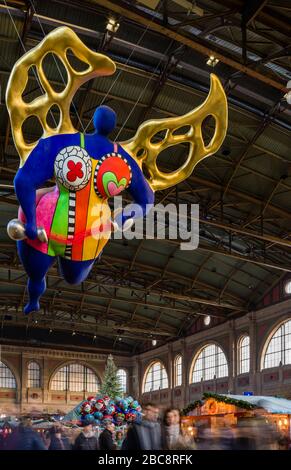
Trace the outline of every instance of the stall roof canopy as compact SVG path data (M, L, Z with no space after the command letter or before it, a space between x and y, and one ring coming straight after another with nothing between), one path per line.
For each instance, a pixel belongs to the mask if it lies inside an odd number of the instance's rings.
M263 408L270 413L287 414L291 414L291 400L283 398L274 397L270 396L248 396L242 395L222 394L222 396L230 398L236 400L241 400L256 406L257 407Z

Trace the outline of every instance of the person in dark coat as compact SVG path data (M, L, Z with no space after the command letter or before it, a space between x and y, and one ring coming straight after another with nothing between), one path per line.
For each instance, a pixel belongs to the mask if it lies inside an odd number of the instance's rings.
M105 426L105 428L102 432L99 437L99 444L100 450L116 450L116 444L114 443L113 436L114 438L115 424L110 421L108 421Z
M67 437L62 435L62 429L59 427L55 427L55 426L50 429L50 444L48 450L71 450L71 446Z
M178 409L174 408L168 408L164 413L163 425L162 426L162 446L164 450L176 449L176 445L181 444L183 439L181 432L180 417L180 413Z
M158 407L151 403L147 403L143 408L143 419L140 421L135 421L128 429L126 437L122 445L122 450L162 450L162 444L161 427L157 420L158 419L159 411Z
M90 421L84 420L83 423L83 429L82 431L76 439L75 443L73 447L73 450L98 450L98 441L96 436L93 430L92 424Z
M12 433L7 444L7 449L10 450L47 450L47 449L43 441L37 432L32 429L31 420L28 418L24 418L20 423L17 429L16 429Z

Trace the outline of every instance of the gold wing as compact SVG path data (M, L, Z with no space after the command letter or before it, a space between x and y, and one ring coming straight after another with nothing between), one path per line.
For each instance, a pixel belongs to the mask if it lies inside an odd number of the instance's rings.
M83 83L97 76L104 76L114 74L116 67L114 62L105 55L93 52L87 47L69 27L60 27L50 33L35 47L22 56L13 67L8 83L6 95L6 103L10 117L13 139L23 165L28 156L38 142L28 143L24 140L22 128L24 122L31 116L37 116L43 129L42 138L61 133L72 133L77 132L73 127L70 117L70 105L77 90ZM56 54L63 64L66 70L68 79L64 90L58 93L54 91L45 75L42 65L43 60L49 52ZM22 96L28 80L28 73L31 66L35 66L39 82L44 90L43 94L29 103L24 102ZM51 128L47 122L47 115L53 105L58 105L60 112L60 121L56 128ZM76 71L68 61L67 53L69 49L82 61L89 65L84 71Z
M205 101L197 108L182 116L172 118L151 120L147 121L140 125L134 137L121 143L123 147L137 162L141 168L146 170L146 172L149 176L148 181L153 190L163 190L172 186L176 185L190 176L197 163L203 159L215 153L220 147L225 137L227 129L228 119L227 99L221 83L216 75L211 74L211 84L209 94ZM184 164L177 170L170 173L166 173L159 170L157 166L157 157L166 148L187 142L190 144L188 156ZM202 134L202 123L207 116L213 116L215 120L215 132L209 144L205 146ZM153 137L161 131L166 131L164 139L158 143L153 143ZM179 129L189 125L190 129L185 132L181 129L181 134L175 134Z

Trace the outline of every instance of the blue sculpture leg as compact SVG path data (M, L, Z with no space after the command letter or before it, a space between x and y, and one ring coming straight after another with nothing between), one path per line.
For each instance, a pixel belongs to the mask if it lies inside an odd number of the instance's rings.
M29 296L29 301L24 309L24 313L28 314L33 311L37 311L40 309L39 300L46 288L46 281L45 277L48 270L55 260L55 257L50 256L35 249L29 245L24 241L18 241L17 244L19 257L29 278L27 284Z
M63 258L59 258L59 265L61 274L66 281L70 284L79 284L85 280L88 276L94 264L95 260L81 261L74 261Z

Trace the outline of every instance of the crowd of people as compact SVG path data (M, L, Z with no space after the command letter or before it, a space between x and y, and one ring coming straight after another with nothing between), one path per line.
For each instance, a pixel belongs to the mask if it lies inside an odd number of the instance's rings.
M82 429L77 426L68 428L60 423L55 424L46 432L42 434L33 429L31 419L22 417L18 426L4 438L0 439L0 450L7 450L90 450L94 451L103 450L127 450L131 451L142 450L236 450L264 450L291 449L287 436L280 436L264 418L260 417L245 418L239 421L236 426L210 427L193 427L190 434L186 426L181 426L181 419L179 410L174 408L165 410L162 421L160 417L160 410L154 403L148 403L143 406L142 419L134 421L126 428L118 429L110 419L106 421L102 430L96 429L90 420L83 420Z

